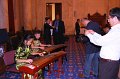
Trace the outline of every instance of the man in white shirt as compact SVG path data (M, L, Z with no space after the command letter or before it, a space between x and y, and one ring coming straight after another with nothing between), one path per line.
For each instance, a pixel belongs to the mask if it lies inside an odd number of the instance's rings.
M99 71L99 79L117 79L118 71L119 71L119 67L120 51L120 8L116 8L118 7L111 9L109 13L108 23L109 22L111 26L111 29L110 30L106 35L102 36L98 34L92 30L86 30L85 35L88 36L88 37L92 43L94 43L96 45L101 46L100 55Z

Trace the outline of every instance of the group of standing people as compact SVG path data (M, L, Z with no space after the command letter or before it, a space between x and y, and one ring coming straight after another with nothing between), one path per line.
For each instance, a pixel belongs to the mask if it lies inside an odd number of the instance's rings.
M57 14L55 19L51 24L51 21L49 17L47 17L45 18L44 31L44 39L46 44L51 44L51 37L53 34L53 42L55 45L60 44L64 44L65 39L64 41L65 27L64 22L61 20L59 15ZM51 30L52 30L53 31L51 31ZM52 35L51 33L52 32Z
M111 29L110 30L106 35L102 36L94 31L92 30L86 30L85 35L89 38L92 43L96 45L101 46L100 55L99 70L99 79L117 79L119 70L119 66L120 52L120 44L119 46L120 40L120 35L119 37L120 31L120 8L119 8L115 7L117 8L112 8L109 12L108 21L111 26Z
M93 72L94 77L98 78L99 79L117 79L118 77L119 67L120 51L120 44L119 46L120 40L120 34L119 36L120 32L120 8L116 7L117 8L112 8L109 12L108 21L111 27L111 29L106 33L108 34L102 35L101 36L102 31L101 33L101 29L99 25L98 23L97 25L97 23L90 20L86 18L83 18L81 21L85 27L86 28L85 31L85 35L88 39L88 42L87 40L85 44L86 50L86 57L85 61L84 70L82 76L80 73L80 77L87 79L90 79L90 75L91 67Z

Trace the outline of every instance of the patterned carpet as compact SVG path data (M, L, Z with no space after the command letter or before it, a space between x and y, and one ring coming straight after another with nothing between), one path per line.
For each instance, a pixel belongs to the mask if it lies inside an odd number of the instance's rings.
M80 78L79 75L81 73L83 73L83 69L84 63L85 59L84 61L85 56L84 49L84 45L81 43L77 43L75 42L75 38L72 36L68 38L70 39L66 42L67 46L66 50L65 50L67 53L67 60L68 61L64 60L63 65L63 69L64 73L62 75L62 72L58 78L57 73L58 72L52 72L52 74L48 75L48 73L46 70L44 75L45 77L45 79L83 79L85 78ZM21 74L12 73L8 72L4 72L6 73L0 75L0 79L19 79L21 78ZM55 63L54 69L57 69L57 65L56 64L58 63ZM96 79L91 75L90 79Z

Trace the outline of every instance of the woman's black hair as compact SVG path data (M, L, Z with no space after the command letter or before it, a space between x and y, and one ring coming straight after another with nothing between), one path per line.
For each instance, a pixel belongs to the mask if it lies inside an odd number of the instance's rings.
M33 38L33 35L29 34L25 34L27 35L24 35L23 40L22 38L21 42L19 46L23 47L24 45L25 47L24 42L25 40L29 40Z
M109 13L109 14L111 17L115 17L116 16L120 22L120 8L116 7L114 8L112 8Z
M40 30L36 30L35 32L34 30L34 34L41 34L41 31Z
M36 30L35 32L34 30L34 40L37 40L35 36L35 34L41 34L41 31L40 30ZM40 39L39 37L38 41Z
M29 40L29 39L33 38L33 35L29 34L26 34L23 39L24 40Z

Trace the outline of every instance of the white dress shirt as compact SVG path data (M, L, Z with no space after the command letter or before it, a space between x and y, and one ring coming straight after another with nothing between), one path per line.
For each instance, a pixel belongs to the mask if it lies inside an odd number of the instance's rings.
M92 34L88 34L87 36L89 37L90 41L96 45L97 45L101 46L100 55L101 58L113 60L119 60L120 58L120 24L116 24L115 26L111 27L110 31L106 34L107 35L102 36L96 33Z

